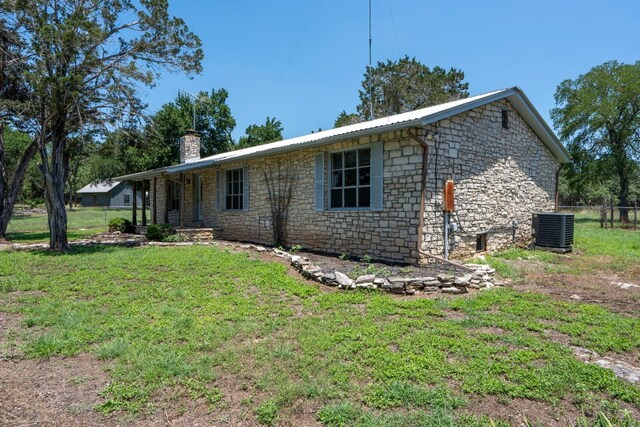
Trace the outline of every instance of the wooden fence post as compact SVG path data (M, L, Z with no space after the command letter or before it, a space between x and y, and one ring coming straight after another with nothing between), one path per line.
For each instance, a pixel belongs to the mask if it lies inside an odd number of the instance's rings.
M614 229L614 207L613 198L611 198L610 215L610 228Z
M606 228L607 221L606 216L606 204L603 204L600 209L600 227L602 228Z
M634 204L634 230L637 230L637 212L638 204L637 200Z

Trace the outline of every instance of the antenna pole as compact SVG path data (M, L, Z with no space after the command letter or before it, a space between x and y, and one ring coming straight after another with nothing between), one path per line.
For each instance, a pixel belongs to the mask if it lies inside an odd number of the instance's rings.
M371 4L371 0L369 0L369 11L368 9L369 15L369 57L368 55L369 63L368 61L370 68L372 64L372 32L371 15L371 11L372 7Z
M372 8L372 0L369 0L368 4L369 8L368 7L369 27L369 53L368 57L369 61L369 71L371 74L372 68L372 16L371 12ZM372 75L370 75L369 82L369 102L370 120L374 119L373 109L372 90L372 85L371 81Z

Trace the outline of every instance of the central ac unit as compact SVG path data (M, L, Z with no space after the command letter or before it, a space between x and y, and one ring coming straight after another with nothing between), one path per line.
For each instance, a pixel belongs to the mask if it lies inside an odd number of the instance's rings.
M572 249L574 233L574 215L566 213L534 213L532 227L535 240L535 246L548 249L556 249L566 253Z

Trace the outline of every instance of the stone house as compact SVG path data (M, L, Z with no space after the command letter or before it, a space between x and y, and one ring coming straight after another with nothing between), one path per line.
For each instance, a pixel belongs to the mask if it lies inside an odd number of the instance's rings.
M299 244L307 249L336 254L345 253L393 262L416 263L427 254L442 256L445 252L455 258L530 241L532 212L554 211L557 194L557 180L560 163L570 162L569 154L521 90L514 87L401 114L263 145L199 158L199 137L191 131L181 139L180 164L116 178L149 190L152 223L169 223L186 232L195 228L197 234L212 235L217 238L266 244L274 243L274 224L285 224L275 229L288 245ZM443 209L443 184L452 179L455 186L455 209L446 225Z

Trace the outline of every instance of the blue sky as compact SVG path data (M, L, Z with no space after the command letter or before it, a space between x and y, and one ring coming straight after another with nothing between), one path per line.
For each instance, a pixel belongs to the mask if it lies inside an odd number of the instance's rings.
M192 30L201 37L205 54L204 72L191 80L181 75L165 73L156 87L144 90L143 97L152 112L174 98L179 90L194 92L224 87L229 91L229 104L238 124L233 135L237 139L249 124L264 122L267 116L276 117L283 123L285 138L303 135L319 128L330 129L340 110L353 111L358 102L358 91L368 59L368 0L270 0L196 0L184 1L170 0L170 12L184 19ZM564 79L575 78L597 64L614 59L628 64L640 60L640 1L543 0L529 1L467 1L373 0L373 61L395 60L407 53L429 66L454 67L463 70L472 95L516 85L521 87L546 119L554 105L553 95L558 84Z

